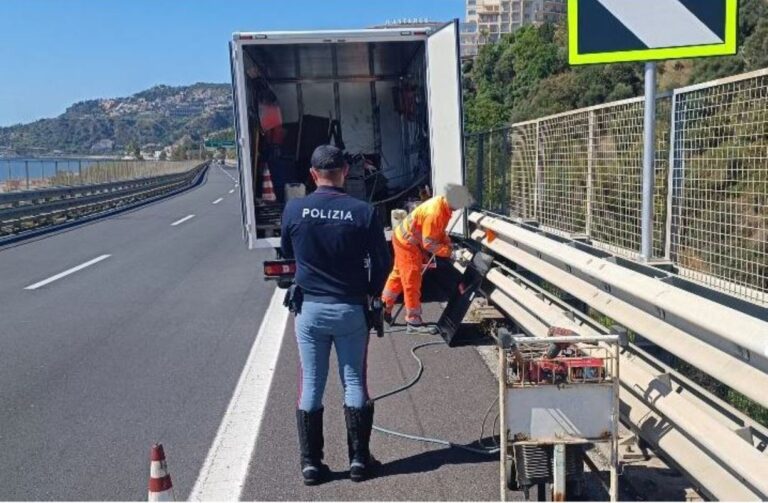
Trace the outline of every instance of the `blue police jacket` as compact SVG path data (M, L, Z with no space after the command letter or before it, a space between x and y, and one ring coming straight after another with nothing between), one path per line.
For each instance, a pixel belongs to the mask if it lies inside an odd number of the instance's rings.
M367 295L376 296L380 295L391 266L390 254L382 226L372 205L347 195L341 188L322 186L310 195L289 201L284 210L282 218L281 247L284 258L295 258L297 267L295 282L303 290L305 300L326 303L344 303L365 304Z

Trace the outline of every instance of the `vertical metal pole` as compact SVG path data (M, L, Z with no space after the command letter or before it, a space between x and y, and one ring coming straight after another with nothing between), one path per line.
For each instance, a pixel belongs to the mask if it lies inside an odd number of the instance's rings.
M483 208L484 201L483 200L483 174L485 133L481 133L477 135L477 143L478 141L477 150L476 183L476 198L478 207Z
M338 64L337 47L335 44L331 46L332 56L332 67L333 87L334 101L335 115L335 119L340 122L341 120L340 85L339 87L338 72Z
M489 167L488 188L489 188L488 195L487 204L490 209L495 212L498 212L498 207L496 199L496 195L493 191L494 179L494 168L493 147L494 149L493 140L493 129L488 134L488 163Z
M368 58L369 75L372 79L370 83L371 108L373 128L374 148L377 154L382 155L381 123L380 122L380 108L378 102L375 74L375 60L374 45L373 43L369 43L367 48Z
M673 91L671 99L670 125L669 144L668 176L667 191L665 231L665 244L664 259L671 260L672 221L672 214L674 201L673 200L675 181L675 173L677 166L675 151L677 146L676 137L677 131L676 120L677 94Z
M500 164L502 171L500 179L502 184L502 214L506 215L510 214L511 185L510 176L511 167L510 163L509 142L510 129L502 129L502 155L500 159Z
M613 391L612 430L611 434L610 493L610 501L614 502L618 501L618 452L619 432L620 400L619 396L620 390L620 347L618 341L614 345L614 354Z
M591 236L591 231L593 215L593 173L595 136L595 129L594 125L595 119L595 111L591 109L588 113L588 138L587 161L586 199L586 212L585 233L587 237Z
M506 501L506 493L508 474L508 453L507 451L508 447L506 417L506 387L507 365L506 353L503 346L500 342L498 346L499 364L499 414L500 436L500 501Z
M26 189L29 190L30 188L30 184L29 165L29 161L25 159L25 169L26 185Z
M534 201L534 218L538 221L540 221L540 207L542 196L541 192L543 183L540 162L540 122L537 120L536 125L535 152L534 194L533 193Z
M652 258L653 233L653 206L654 184L655 138L656 84L656 64L648 61L645 65L644 151L643 162L642 193L641 231L641 257L645 262Z
M80 159L78 159L78 177L79 185L81 185L83 184L82 177L82 160Z
M566 497L566 445L561 443L556 443L553 447L553 478L552 501L565 501Z

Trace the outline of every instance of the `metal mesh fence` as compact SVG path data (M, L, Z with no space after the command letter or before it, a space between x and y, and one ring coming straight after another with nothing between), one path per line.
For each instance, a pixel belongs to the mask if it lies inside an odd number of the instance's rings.
M653 257L670 259L685 277L762 305L768 305L768 69L683 89L657 99L655 182L653 217ZM639 258L641 245L642 179L644 102L641 97L560 114L466 137L466 178L482 208L497 213L536 220L545 229L569 236L585 235L594 245L630 258Z
M540 194L538 218L541 224L554 230L574 234L586 234L589 127L589 111L584 111L540 120L538 138Z
M681 268L681 274L703 283L762 304L768 303L768 69L745 75L676 91L674 115L675 130L670 256Z
M481 206L490 211L538 221L545 229L564 235L587 235L596 245L626 256L639 257L641 196L643 124L643 102L640 98L512 125L507 128L466 136L467 180ZM657 147L655 208L657 217L654 228L654 255L661 258L664 252L666 197L670 98L658 99Z
M602 107L594 110L591 128L591 177L589 229L588 234L598 246L606 248L615 253L637 258L641 247L641 232L644 108L644 99L628 100L612 106ZM667 175L668 171L670 119L669 113L671 101L670 97L661 97L657 102L654 210L653 257L662 257L664 253Z
M538 154L537 146L538 126L537 122L529 122L510 127L511 169L510 177L511 181L510 192L510 209L511 213L526 219L535 219L537 214L536 207L537 200L536 185Z
M0 159L0 192L8 192L22 190L34 190L52 187L61 187L102 183L177 173L189 170L202 162L198 160L180 161L154 161L71 159Z

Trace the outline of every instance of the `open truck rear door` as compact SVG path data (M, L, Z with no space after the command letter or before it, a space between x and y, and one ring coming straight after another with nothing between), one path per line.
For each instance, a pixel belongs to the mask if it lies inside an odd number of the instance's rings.
M245 66L243 62L243 46L233 41L230 44L230 57L232 77L232 88L233 99L238 167L242 218L243 222L243 236L249 248L253 248L256 240L254 200L252 191L253 186L251 170L250 138L248 134L248 114L247 97L245 92L246 86Z
M429 117L432 179L432 187L436 194L443 194L446 184L450 183L464 185L463 161L464 157L462 95L459 44L459 25L457 19L429 35L427 42L427 94ZM462 212L457 212L453 218L462 218L462 221L449 223L449 229L453 224L453 233L464 234L465 226Z

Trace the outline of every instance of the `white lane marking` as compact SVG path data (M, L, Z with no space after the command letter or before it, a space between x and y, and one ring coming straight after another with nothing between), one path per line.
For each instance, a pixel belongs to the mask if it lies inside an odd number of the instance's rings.
M215 205L220 203L223 199L224 198L219 198L214 201L211 203Z
M110 257L112 255L106 254L95 258L77 266L67 270L36 283L24 288L27 290L34 290L58 280L79 271L104 260Z
M677 0L656 0L652 3L646 2L634 2L623 0L598 0L603 6L647 46L651 48L658 48L722 43L723 41L714 33L696 16Z
M225 171L221 165L219 165L220 170L235 183L237 183L237 180L231 175Z
M230 189L232 190L229 190L229 194L230 194L234 193L234 189Z
M253 345L226 412L219 427L215 438L189 497L189 501L238 501L245 484L249 465L257 440L270 388L288 319L288 311L283 305L284 291L275 289Z
M189 215L184 217L172 223L171 226L176 226L189 220L195 217L194 213Z

